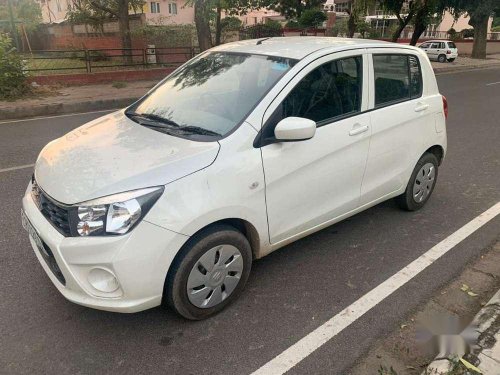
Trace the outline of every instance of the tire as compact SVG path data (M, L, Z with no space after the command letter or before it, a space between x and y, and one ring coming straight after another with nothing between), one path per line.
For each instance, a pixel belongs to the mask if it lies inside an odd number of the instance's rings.
M247 238L240 232L231 226L222 224L210 227L193 236L183 248L174 261L166 281L164 295L169 306L177 313L186 319L195 320L205 319L219 312L236 299L241 294L250 273L252 261L252 250Z
M455 60L455 58L452 58L447 61L451 62L454 62Z
M431 196L437 181L438 175L438 161L435 155L431 153L425 153L417 163L413 171L405 191L402 195L396 197L396 201L401 208L408 211L415 211L423 207L430 197ZM427 173L428 169L430 171L431 166L434 172ZM430 174L434 175L431 182L430 180Z
M438 60L440 63L444 63L448 61L447 60L446 55L442 54L438 56Z

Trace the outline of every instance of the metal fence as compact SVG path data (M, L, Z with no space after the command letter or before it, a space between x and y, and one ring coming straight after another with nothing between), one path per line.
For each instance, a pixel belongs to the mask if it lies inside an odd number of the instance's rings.
M62 72L87 73L102 71L133 69L147 69L157 67L174 67L182 64L190 59L199 53L199 49L194 47L177 47L173 48L137 48L125 49L121 48L105 49L85 49L32 51L31 53L23 55L25 71L34 74L51 74Z

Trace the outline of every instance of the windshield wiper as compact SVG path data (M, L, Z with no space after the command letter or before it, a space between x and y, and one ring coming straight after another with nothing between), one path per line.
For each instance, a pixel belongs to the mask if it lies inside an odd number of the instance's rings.
M211 130L196 126L180 126L179 130L187 132L194 134L200 135L217 136L221 136L221 134Z
M150 128L154 128L158 130L166 133L171 134L176 131L180 131L186 133L199 135L216 136L221 136L221 134L211 130L196 126L186 125L181 125L172 120L164 118L160 116L152 114L144 114L132 112L128 112L127 115L131 117L136 119L140 125Z
M145 114L133 112L128 112L127 115L131 117L138 118L136 119L141 120L152 121L155 125L140 123L142 125L149 126L162 127L162 125L165 125L177 128L181 127L181 125L180 125L174 121L157 115L151 114Z

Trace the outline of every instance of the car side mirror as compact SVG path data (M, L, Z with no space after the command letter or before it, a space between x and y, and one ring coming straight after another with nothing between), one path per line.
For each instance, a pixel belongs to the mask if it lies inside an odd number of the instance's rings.
M315 136L316 128L316 122L305 118L295 117L287 117L279 122L276 126L274 131L275 137L277 141L301 141L310 139Z

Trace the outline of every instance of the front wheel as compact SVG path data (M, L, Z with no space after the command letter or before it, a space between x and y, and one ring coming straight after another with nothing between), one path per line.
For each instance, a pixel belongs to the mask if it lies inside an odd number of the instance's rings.
M402 208L409 211L414 211L422 208L430 197L434 189L438 175L438 161L435 155L431 153L425 153L417 163L414 169L404 193L396 198L398 205Z
M192 237L172 266L166 285L166 293L168 304L180 315L191 320L199 320L207 318L220 311L240 295L249 276L252 260L252 253L250 245L245 236L234 228L228 225L216 225L203 231Z

